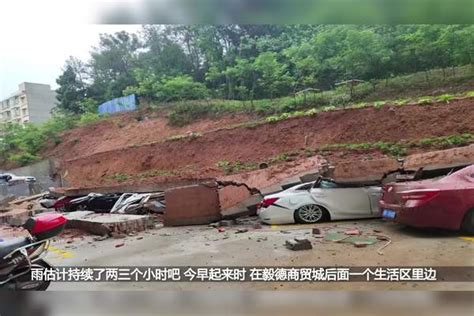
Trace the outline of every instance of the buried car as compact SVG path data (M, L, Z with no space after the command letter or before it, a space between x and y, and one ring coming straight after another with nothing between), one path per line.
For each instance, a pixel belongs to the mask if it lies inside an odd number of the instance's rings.
M316 181L295 186L278 193L266 196L260 204L257 212L262 222L270 224L309 223L314 223L331 220L364 218L379 217L378 201L381 195L381 185L379 181L352 182L341 182L326 178L320 177Z
M474 165L471 165L458 171L439 179L435 179L402 183L390 183L383 186L383 194L379 204L382 215L384 218L408 225L418 227L441 228L451 230L459 230L461 229L470 233L474 233Z
M40 202L41 206L48 208L54 208L56 211L61 212L84 211L85 210L97 212L109 212L117 201L120 198L121 194L106 194L106 195L94 193L87 194L89 195L78 197L73 197L63 196L57 199L47 196L43 198Z

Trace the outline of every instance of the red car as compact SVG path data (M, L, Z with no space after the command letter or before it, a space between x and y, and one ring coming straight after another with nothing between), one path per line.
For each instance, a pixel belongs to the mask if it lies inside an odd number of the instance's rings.
M474 165L471 165L442 178L419 181L400 183L390 183L383 186L383 193L379 205L381 213L384 218L408 225L418 227L441 228L451 230L463 230L474 235Z

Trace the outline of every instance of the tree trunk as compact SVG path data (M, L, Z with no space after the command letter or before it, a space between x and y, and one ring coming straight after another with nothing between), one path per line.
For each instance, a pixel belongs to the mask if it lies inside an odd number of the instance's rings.
M425 71L425 77L427 84L428 82L428 87L430 87L429 72L427 71Z

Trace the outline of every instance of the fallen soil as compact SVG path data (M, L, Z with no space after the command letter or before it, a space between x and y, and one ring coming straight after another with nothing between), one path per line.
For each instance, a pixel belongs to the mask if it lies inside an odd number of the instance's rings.
M150 143L154 139L163 138L173 132L162 125L160 137L149 138L148 144L138 145L134 142L128 144L133 146L98 152L98 145L103 151L109 141L115 143L113 148L123 141L119 135L98 136L108 129L98 124L88 132L97 136L94 143L86 144L82 138L77 149L74 144L69 148L64 147L56 149L56 156L60 158L60 169L71 186L109 185L120 182L165 182L185 178L205 178L223 176L223 170L216 166L216 162L251 162L256 163L268 161L272 157L304 148L317 149L323 145L335 143L359 143L383 141L389 142L424 139L423 138L474 132L474 97L449 102L429 105L385 106L381 108L348 109L321 113L312 117L302 117L285 120L270 124L233 128L225 128L203 133L200 137ZM242 119L242 117L236 117L214 123L203 122L188 126L180 131L197 130L198 125L202 128L225 126ZM141 140L145 141L153 132L143 126L133 129L134 133L143 134ZM136 177L128 177L122 175L143 175ZM66 155L67 151L76 155ZM373 153L380 158L380 154Z

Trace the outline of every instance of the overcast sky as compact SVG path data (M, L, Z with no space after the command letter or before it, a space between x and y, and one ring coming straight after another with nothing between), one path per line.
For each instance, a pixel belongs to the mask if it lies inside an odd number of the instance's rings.
M16 91L19 83L26 81L30 82L50 84L53 89L57 87L55 81L60 74L66 59L70 56L74 56L86 61L92 46L98 45L99 33L111 33L122 30L131 31L138 31L142 26L134 25L71 25L35 25L19 25L6 28L0 25L0 100Z

